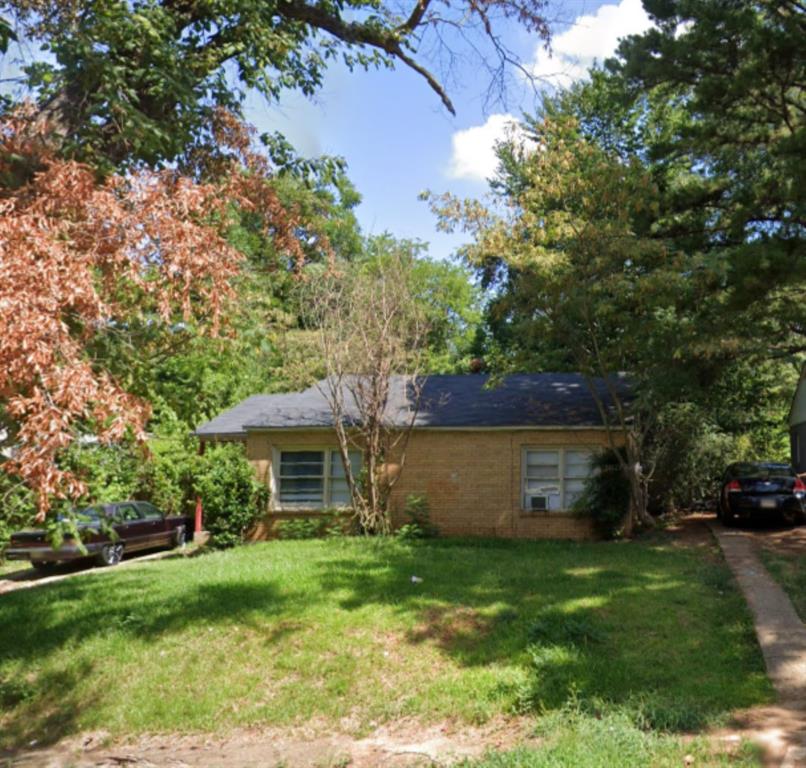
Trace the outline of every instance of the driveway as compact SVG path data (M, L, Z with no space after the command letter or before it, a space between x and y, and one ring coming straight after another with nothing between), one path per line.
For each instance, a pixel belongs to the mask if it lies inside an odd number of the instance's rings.
M752 542L756 545L774 551L806 557L806 524L793 527L783 527L778 525L759 523L754 523L749 525L728 530Z
M783 528L759 525L746 528L728 528L715 521L710 521L711 528L749 606L769 677L776 690L778 700L777 705L752 714L758 740L781 760L773 762L786 768L806 766L806 629L785 592L768 573L757 553L760 546L773 550L806 554L806 526Z
M0 595L23 589L36 587L88 574L111 573L118 569L153 560L157 560L184 554L183 549L175 549L148 552L141 554L128 556L117 566L106 568L95 566L90 562L83 562L65 563L54 568L52 572L42 573L34 568L22 566L20 570L0 574Z

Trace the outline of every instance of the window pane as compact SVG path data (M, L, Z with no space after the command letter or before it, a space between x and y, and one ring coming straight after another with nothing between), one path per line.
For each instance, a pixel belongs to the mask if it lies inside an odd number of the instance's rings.
M344 467L340 452L337 450L333 450L331 456L331 477L336 478L344 478L345 474ZM359 474L362 461L361 453L357 451L349 451L349 457L352 471L355 477Z
M77 513L78 520L97 520L107 515L103 506L98 505L86 508ZM67 517L59 514L58 518L61 520L67 519Z
M163 515L161 511L149 503L145 502L139 502L137 505L141 511L142 515L145 519L156 520L162 519Z
M348 485L346 481L338 479L331 481L330 490L330 503L333 505L345 505L349 504L351 500Z
M568 478L585 478L589 476L591 472L591 463L592 457L590 451L572 451L568 450L565 455L565 476Z
M526 455L527 461L527 465L544 465L559 466L559 451L539 451L529 450Z
M534 479L558 479L559 475L558 466L549 466L544 465L540 466L526 466L526 477Z
M113 518L123 521L132 521L140 519L141 515L133 504L123 504L118 506ZM145 515L141 516L145 518Z
M567 479L565 482L565 488L564 509L570 509L583 492L585 483L585 479Z
M324 473L324 451L284 451L281 453L280 470L280 477L321 477Z
M330 497L328 503L335 506L343 506L351 504L351 498L341 455L337 448L331 451L330 468ZM349 451L349 457L353 476L357 478L361 468L362 456L359 451Z
M322 478L280 478L280 501L299 504L304 503L313 503L321 505L323 501L323 494L324 482Z
M525 464L523 481L524 501L525 510L542 511L552 511L560 508L560 452L556 450L526 450L525 455Z

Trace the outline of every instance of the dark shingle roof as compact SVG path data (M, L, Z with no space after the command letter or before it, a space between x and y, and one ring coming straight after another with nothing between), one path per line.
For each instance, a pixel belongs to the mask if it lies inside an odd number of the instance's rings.
M487 387L489 377L485 375L434 375L425 380L415 424L418 428L572 427L601 426L602 422L594 400L582 375L573 373L510 374L496 385ZM253 396L198 428L195 435L209 439L242 439L249 430L296 428L325 428L333 425L330 409L319 383L299 393ZM406 377L394 377L388 415L398 424L407 424L410 417L410 383ZM609 400L604 380L597 379L593 382L605 402ZM623 376L611 381L618 391L626 394L627 384Z

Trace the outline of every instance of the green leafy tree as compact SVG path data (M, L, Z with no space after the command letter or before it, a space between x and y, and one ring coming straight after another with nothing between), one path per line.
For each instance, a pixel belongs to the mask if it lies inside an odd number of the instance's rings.
M696 304L701 281L691 278L700 268L699 256L692 257L655 236L654 225L659 209L659 191L648 169L637 157L627 161L584 136L575 117L553 111L527 124L530 142L523 148L511 146L503 151L502 171L495 188L500 205L492 209L477 202L444 198L433 201L445 227L461 223L475 234L475 242L464 250L465 257L480 270L493 292L490 309L508 355L508 367L581 371L589 381L610 441L610 446L630 487L630 503L624 531L629 534L636 524L652 524L648 511L649 486L654 468L650 439L664 405L693 387L693 370L685 364L691 333L688 310ZM627 372L632 383L629 395L617 386L618 376ZM593 384L594 377L608 381L608 393L603 396Z
M711 341L715 347L739 343L762 356L796 354L806 352L806 327L803 322L802 293L806 270L806 194L802 181L806 176L806 58L803 47L806 23L803 4L794 0L733 3L716 0L645 0L645 6L657 24L652 30L622 42L617 59L609 62L604 90L616 96L617 110L631 115L633 124L642 123L637 147L653 165L656 179L663 185L664 203L659 229L689 251L700 250L721 277L719 306L713 307ZM663 125L662 130L645 130L648 124Z
M548 29L542 14L546 0L496 0L480 3L469 0L456 4L441 0L418 0L407 7L367 0L310 3L303 0L209 2L205 0L87 0L51 2L40 0L16 0L0 4L29 40L40 43L52 59L32 63L26 72L40 108L39 118L61 137L65 151L99 165L165 161L185 156L189 147L203 134L210 109L219 105L237 113L248 88L274 100L284 88L312 94L320 87L327 64L339 57L351 68L402 64L422 76L450 112L454 109L444 88L417 58L418 48L439 46L447 39L444 30L453 30L455 40L475 39L471 51L486 47L485 63L498 82L515 57L496 32L500 18L513 17L526 29L548 40ZM0 26L0 43L9 40L9 27Z
M405 254L407 277L414 300L421 306L426 320L427 332L424 368L425 373L467 372L481 318L482 301L480 291L466 265L432 259L427 256L427 245L421 242L396 239L388 234L367 239L364 251L357 263L371 265L389 258L389 253L398 252Z

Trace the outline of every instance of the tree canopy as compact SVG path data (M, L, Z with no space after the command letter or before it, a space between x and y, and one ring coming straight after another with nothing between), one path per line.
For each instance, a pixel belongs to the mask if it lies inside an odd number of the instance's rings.
M446 90L418 57L418 48L433 37L438 48L445 39L443 28L460 37L483 37L494 73L516 60L495 30L502 19L514 18L526 29L548 41L549 30L543 15L546 0L466 0L458 4L441 0L417 0L406 7L369 0L353 0L343 3L284 0L271 2L187 0L62 0L58 2L16 1L0 3L27 39L40 43L53 59L31 63L26 74L40 108L39 118L60 136L65 152L98 165L164 162L183 157L205 132L210 109L220 106L236 113L250 88L273 100L285 88L312 94L321 84L327 65L339 57L351 68L401 64L420 74L450 112L455 111Z
M633 383L634 399L618 408L615 423L627 440L621 467L633 482L633 507L642 519L655 465L673 466L681 433L703 435L694 422L753 439L745 450L780 450L784 408L804 347L802 298L806 279L803 190L806 95L806 58L803 53L804 13L798 3L725 3L718 0L645 1L656 26L621 43L617 57L573 87L545 98L536 117L525 119L521 138L499 146L500 171L493 181L491 202L431 197L444 227L464 226L475 239L462 253L491 290L487 321L495 365L507 369L573 369L597 377L626 372Z

